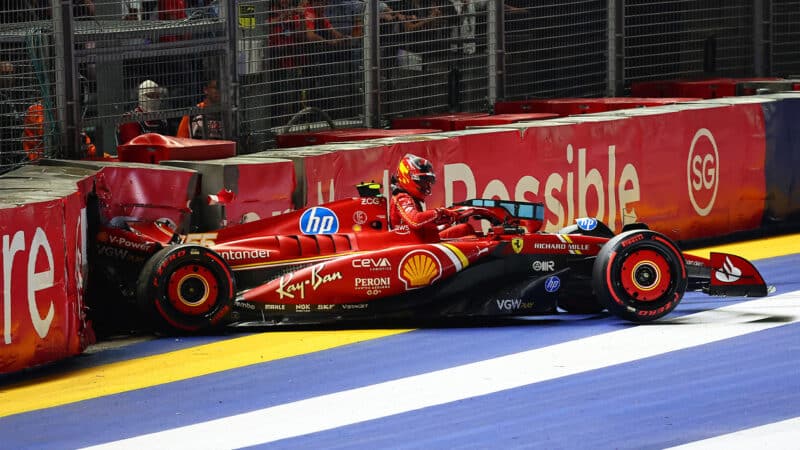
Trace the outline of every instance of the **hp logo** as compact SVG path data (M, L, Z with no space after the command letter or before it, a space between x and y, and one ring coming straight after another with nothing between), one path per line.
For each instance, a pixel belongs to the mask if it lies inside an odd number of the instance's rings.
M333 211L324 207L312 207L303 213L300 219L300 229L303 234L330 234L338 232L339 226L338 218Z
M589 218L583 217L585 218L580 218L576 220L577 225L579 229L586 231L591 231L596 228L598 223L597 219L593 218Z
M552 276L546 279L544 286L547 292L552 293L556 292L560 287L560 278L556 276Z

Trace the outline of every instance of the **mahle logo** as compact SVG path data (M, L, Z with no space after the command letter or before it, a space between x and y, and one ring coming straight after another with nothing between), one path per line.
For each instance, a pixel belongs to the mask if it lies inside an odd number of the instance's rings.
M707 128L701 128L696 133L691 143L687 164L687 179L689 198L694 209L701 216L707 216L713 208L719 185L719 152L713 135Z

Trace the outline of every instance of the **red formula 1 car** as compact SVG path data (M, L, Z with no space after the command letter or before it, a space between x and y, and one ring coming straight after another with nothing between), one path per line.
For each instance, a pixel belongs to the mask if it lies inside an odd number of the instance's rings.
M606 309L617 316L636 322L651 322L673 311L686 290L699 290L710 295L765 296L769 290L752 263L735 255L714 253L707 259L683 254L673 241L641 224L631 225L616 237L606 225L588 217L556 233L539 232L544 216L543 204L485 199L467 200L451 207L463 221L488 221L487 230L462 238L425 243L404 227L390 228L387 219L387 199L379 194L381 186L361 185L360 196L206 233L179 235L162 223L128 222L121 226L100 228L94 247L100 274L168 326L178 330L199 331L222 325L237 325L324 322L330 320L398 317L425 318L554 314L560 310L570 313L593 313Z

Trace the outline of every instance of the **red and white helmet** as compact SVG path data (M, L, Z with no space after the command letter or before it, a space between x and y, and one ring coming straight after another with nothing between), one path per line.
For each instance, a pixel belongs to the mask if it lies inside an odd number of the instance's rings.
M399 162L396 175L397 182L397 186L401 189L405 191L418 201L424 201L424 198L431 193L431 187L435 182L436 178L434 173L432 164L427 160L412 154L406 154Z

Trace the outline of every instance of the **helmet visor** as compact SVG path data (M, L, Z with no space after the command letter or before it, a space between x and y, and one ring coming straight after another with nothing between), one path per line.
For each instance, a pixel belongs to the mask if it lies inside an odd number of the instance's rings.
M423 174L416 177L416 182L421 192L425 195L429 195L431 192L431 188L434 183L436 179L434 175L430 174Z

